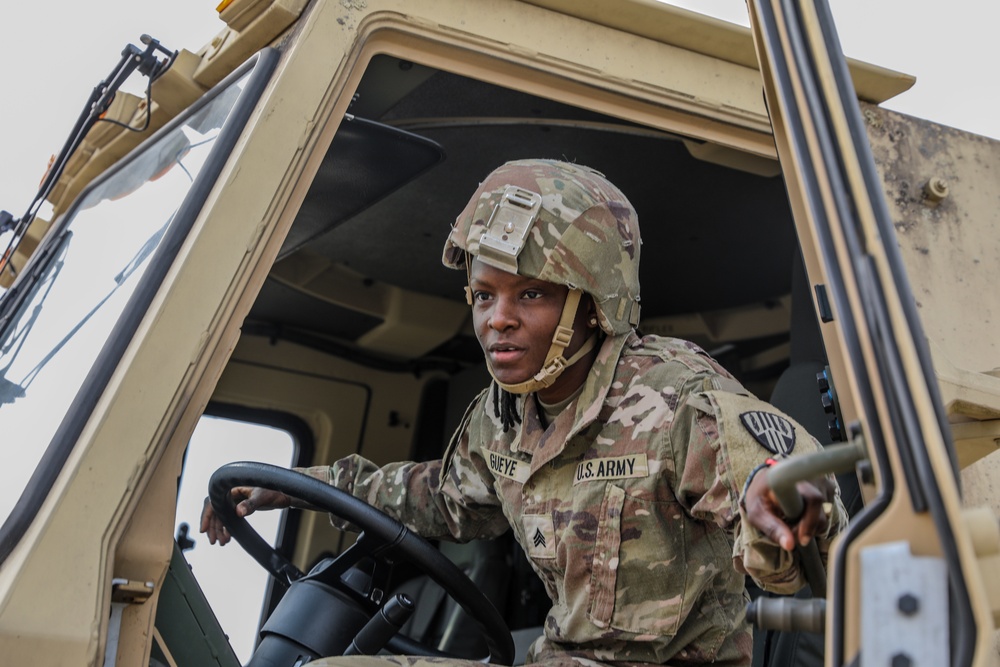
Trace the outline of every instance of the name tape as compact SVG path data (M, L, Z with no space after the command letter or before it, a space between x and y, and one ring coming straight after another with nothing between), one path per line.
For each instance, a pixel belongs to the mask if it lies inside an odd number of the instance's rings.
M495 474L510 479L514 480L522 484L526 482L530 472L530 467L528 463L505 455L494 452L487 452L486 456L489 469Z

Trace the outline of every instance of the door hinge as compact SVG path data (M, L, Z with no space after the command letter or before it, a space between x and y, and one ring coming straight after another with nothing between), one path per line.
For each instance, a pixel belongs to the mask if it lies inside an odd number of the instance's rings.
M150 581L144 582L131 580L123 578L113 578L112 583L112 590L110 616L107 641L105 654L104 667L115 667L120 637L122 615L126 607L133 604L142 604L150 598L154 589L154 583Z

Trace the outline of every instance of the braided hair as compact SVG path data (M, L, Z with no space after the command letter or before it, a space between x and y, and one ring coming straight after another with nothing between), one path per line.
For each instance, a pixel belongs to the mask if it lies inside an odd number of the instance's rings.
M516 424L521 424L521 417L517 411L517 397L512 393L502 389L498 385L494 385L493 400L493 405L494 415L501 420L502 429L505 433Z

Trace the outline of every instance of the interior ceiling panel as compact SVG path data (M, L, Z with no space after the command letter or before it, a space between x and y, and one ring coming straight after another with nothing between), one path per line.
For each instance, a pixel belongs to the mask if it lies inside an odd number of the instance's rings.
M506 160L528 157L547 157L567 160L595 167L621 186L637 210L643 237L642 283L644 315L662 315L726 308L773 299L790 292L790 261L795 245L788 209L773 202L785 203L781 179L755 176L693 159L679 141L649 139L600 131L532 125L423 130L422 134L444 147L446 160L396 193L328 232L312 247L334 261L343 263L363 274L429 294L463 299L464 277L441 266L441 253L449 228L483 177Z
M781 177L763 177L692 158L681 139L566 105L381 56L376 59L358 91L351 114L371 113L372 117L345 123L312 185L283 253L300 247L375 280L427 294L464 301L465 275L441 266L441 253L449 228L483 177L506 160L533 157L561 159L597 168L624 191L638 211L643 240L641 279L643 318L718 310L765 303L790 294L792 257L798 247ZM279 322L351 340L379 321L327 304L321 304L270 281L250 316L258 321Z

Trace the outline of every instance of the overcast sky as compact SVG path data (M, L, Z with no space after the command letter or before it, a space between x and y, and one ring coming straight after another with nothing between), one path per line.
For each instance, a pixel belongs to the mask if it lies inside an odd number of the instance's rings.
M215 11L216 0L173 0L169 3L116 0L95 0L91 2L5 3L0 8L0 89L3 93L0 129L0 207L20 217L33 195L50 156L59 150L92 88L111 71L127 42L137 43L142 32L151 34L169 48L197 50L223 27ZM922 0L832 0L833 9L844 51L851 56L918 76L915 88L886 103L887 107L993 137L1000 137L1000 118L995 68L1000 59L1000 42L995 34L1000 21L1000 3L977 0L951 0L945 3ZM679 0L674 3L746 25L746 10L743 0Z

